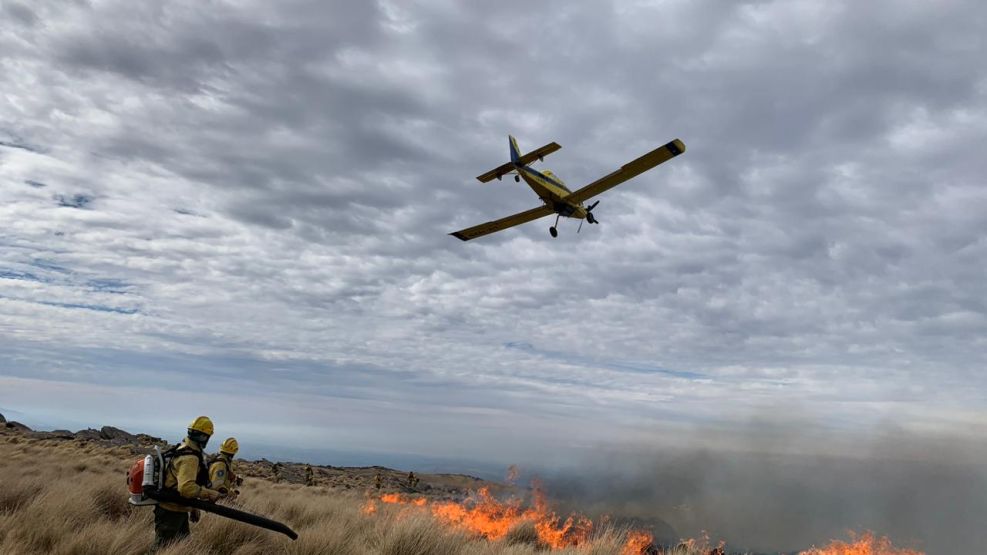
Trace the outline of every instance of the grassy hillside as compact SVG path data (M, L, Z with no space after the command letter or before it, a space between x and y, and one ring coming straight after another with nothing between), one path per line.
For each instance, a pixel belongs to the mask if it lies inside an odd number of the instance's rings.
M30 438L27 434L2 430L0 440L0 554L50 553L60 555L107 554L141 554L149 547L153 536L151 508L132 508L127 502L125 473L136 457L131 446L108 447L85 441ZM368 515L366 491L289 483L275 483L263 478L247 477L239 503L243 509L287 523L301 535L294 543L283 536L212 515L205 515L200 523L193 525L193 538L160 552L167 555L188 554L283 554L478 555L516 555L541 553L531 525L520 525L495 542L436 521L431 515L412 506L381 503ZM625 533L607 527L593 532L591 542L555 553L606 555L623 555L625 547Z
M165 555L196 554L225 555L279 554L304 555L529 555L548 552L547 545L568 546L550 552L565 555L723 555L723 551L700 539L663 551L649 544L647 535L589 522L581 517L557 518L542 498L527 506L499 500L507 487L486 489L480 479L454 475L423 475L420 487L408 488L397 470L379 469L387 478L381 492L371 486L376 469L316 468L314 485L303 484L304 465L281 465L280 480L274 483L269 461L242 463L245 480L237 507L289 524L299 535L298 540L206 513L200 523L193 525L191 538L159 552ZM116 429L76 432L34 432L22 426L0 426L0 555L52 554L57 555L135 555L147 552L153 537L152 508L129 506L124 477L130 466L155 438L132 436L124 442ZM800 555L923 555L918 551L893 546L890 540L865 533L846 542L834 541L823 548L811 548ZM467 505L454 498L475 486L490 493L474 494Z

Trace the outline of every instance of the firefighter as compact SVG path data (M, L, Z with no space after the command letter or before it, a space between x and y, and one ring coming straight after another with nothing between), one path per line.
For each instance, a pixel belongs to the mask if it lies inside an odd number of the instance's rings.
M410 471L408 477L407 476L408 487L413 489L414 488L415 488L418 482L418 478L414 475L413 471Z
M218 454L213 457L209 469L210 487L228 496L232 501L239 495L239 490L234 488L242 484L242 478L234 473L232 460L238 451L238 443L235 438L229 437L221 445Z
M315 483L314 475L312 467L310 465L306 465L305 470L305 482L307 486L313 486Z
M380 471L378 470L375 475L374 481L376 490L380 490L382 486L382 475Z
M281 465L279 462L275 462L272 466L273 480L276 483L280 482L282 477L281 474Z
M208 470L206 466L203 451L214 430L213 422L207 416L199 416L188 426L186 438L175 449L165 465L164 488L177 492L182 497L215 501L222 497L221 493L208 487ZM181 539L189 535L190 512L194 521L198 521L198 512L186 506L163 502L155 505L154 512L155 538L152 548L152 553L167 544Z

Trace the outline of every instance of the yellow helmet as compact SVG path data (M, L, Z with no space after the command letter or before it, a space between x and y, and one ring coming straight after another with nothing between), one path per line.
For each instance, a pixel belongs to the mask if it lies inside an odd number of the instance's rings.
M238 442L235 437L230 437L223 441L220 447L219 452L231 455L235 455L238 451Z
M205 434L208 436L212 436L214 432L214 425L210 418L206 416L198 416L189 426L187 430L200 432Z

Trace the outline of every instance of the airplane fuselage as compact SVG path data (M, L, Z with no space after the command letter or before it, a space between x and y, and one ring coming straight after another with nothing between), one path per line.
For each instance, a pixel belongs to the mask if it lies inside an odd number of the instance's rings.
M549 172L541 172L525 165L515 164L515 168L518 174L541 199L558 214L565 217L581 219L586 218L587 210L581 203L566 202L565 198L572 193L559 179Z

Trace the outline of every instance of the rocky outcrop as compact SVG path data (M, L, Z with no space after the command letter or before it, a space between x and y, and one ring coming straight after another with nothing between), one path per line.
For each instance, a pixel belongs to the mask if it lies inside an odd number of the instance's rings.
M4 425L7 429L10 429L22 432L32 432L31 428L21 423L14 421L6 421Z
M28 438L37 440L72 441L96 444L103 447L128 447L136 454L146 454L152 452L153 445L168 446L167 442L159 438L145 434L132 434L124 430L110 426L104 426L98 430L91 428L73 432L63 429L50 431L33 431L28 427L20 423L3 421L0 425L0 429L6 432L18 433Z
M72 440L76 437L73 432L66 430L54 430L50 432L35 431L28 435L33 438L38 439L67 440Z
M136 436L138 442L143 445L167 445L167 443L164 439L146 434L142 433L138 433Z
M104 439L114 442L133 443L137 442L137 437L121 429L110 426L103 426L100 430L99 435Z
M94 429L89 429L81 430L75 433L73 437L77 440L88 441L98 441L103 439L99 431Z
M2 414L0 414L0 424L4 424L6 423L6 419L4 418Z

